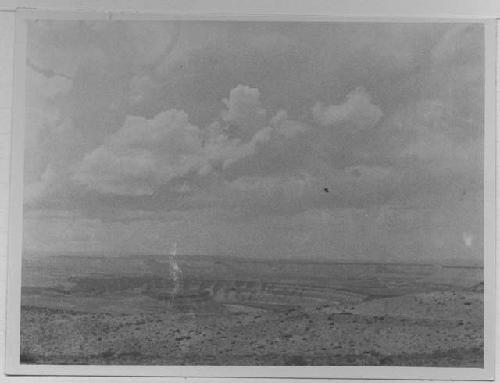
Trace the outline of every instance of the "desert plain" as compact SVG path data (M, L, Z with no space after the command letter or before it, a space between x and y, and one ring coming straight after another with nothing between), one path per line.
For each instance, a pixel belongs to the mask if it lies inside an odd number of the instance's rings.
M181 255L176 258L181 277L172 279L172 266L167 256L153 255L99 256L93 255L54 255L41 257L25 257L23 261L21 323L21 363L34 364L151 365L361 365L482 367L484 350L483 331L483 267L475 265L462 265L346 262L310 262L306 260L266 260L217 256Z

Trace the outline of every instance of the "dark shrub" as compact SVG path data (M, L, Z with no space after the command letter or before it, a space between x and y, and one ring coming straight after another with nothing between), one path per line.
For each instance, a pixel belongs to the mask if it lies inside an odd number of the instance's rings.
M32 364L36 363L36 359L34 355L28 352L21 352L20 357L20 363L23 364Z
M299 355L293 355L285 357L284 364L290 366L303 366L307 365L307 361L306 360L303 356Z
M107 350L103 352L100 354L100 358L101 357L106 359L111 357L114 356L114 352L111 350Z
M394 365L395 362L391 356L388 356L381 358L379 361L381 365Z

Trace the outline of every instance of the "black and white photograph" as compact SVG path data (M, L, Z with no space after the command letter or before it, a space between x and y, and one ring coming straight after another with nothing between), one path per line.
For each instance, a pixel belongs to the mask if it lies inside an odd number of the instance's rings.
M23 83L22 112L21 156L22 228L19 238L19 365L156 366L344 366L427 367L478 369L485 368L485 23L480 20L465 21L283 20L77 17L29 18L25 22L25 45L21 63Z

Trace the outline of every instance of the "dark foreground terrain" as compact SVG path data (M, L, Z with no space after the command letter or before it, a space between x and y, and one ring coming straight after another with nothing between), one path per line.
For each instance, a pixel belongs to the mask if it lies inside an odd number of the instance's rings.
M375 365L483 367L483 269L478 267L451 267L432 265L326 263L313 263L281 261L239 260L220 257L182 256L177 260L183 276L175 288L166 258L155 256L113 257L55 256L24 261L21 321L21 362L47 364L220 365Z

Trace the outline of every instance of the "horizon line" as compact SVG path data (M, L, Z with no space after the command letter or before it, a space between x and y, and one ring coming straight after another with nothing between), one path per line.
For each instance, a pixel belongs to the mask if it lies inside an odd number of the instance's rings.
M455 260L449 259L442 262L426 260L422 262L395 260L371 260L364 258L351 260L347 259L328 259L324 257L310 259L302 257L295 258L277 257L268 258L262 257L253 257L230 254L196 254L183 253L175 255L178 257L197 257L228 258L235 259L241 262L263 262L284 261L292 263L329 264L395 264L413 266L434 266L453 267L457 266L462 267L469 267L484 268L484 260ZM68 257L75 256L98 257L104 258L107 257L135 257L139 256L150 257L167 257L170 253L151 253L129 252L95 252L73 251L60 252L42 251L23 250L22 254L38 254L51 257Z

